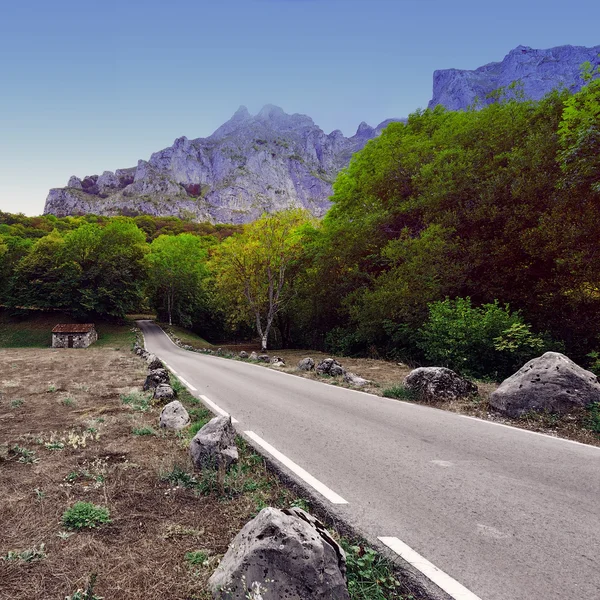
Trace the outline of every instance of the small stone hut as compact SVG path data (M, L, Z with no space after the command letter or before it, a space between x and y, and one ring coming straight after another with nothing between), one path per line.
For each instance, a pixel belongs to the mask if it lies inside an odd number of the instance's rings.
M52 331L52 348L85 348L96 341L98 337L94 324L57 324Z

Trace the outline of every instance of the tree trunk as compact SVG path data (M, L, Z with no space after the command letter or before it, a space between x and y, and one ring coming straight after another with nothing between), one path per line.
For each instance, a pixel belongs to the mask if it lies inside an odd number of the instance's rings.
M263 334L261 338L261 352L267 352L267 350L268 332L267 332Z

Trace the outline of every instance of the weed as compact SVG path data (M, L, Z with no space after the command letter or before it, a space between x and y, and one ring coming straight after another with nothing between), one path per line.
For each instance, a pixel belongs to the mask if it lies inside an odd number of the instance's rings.
M40 501L44 499L46 495L44 491L39 489L40 488L36 488L35 487L34 492L36 495L36 501Z
M383 390L382 394L384 397L398 399L408 401L416 401L418 398L418 394L414 391L402 385L397 385Z
M89 502L84 502L80 501L75 503L72 507L64 512L62 516L62 523L68 529L94 528L102 524L111 522L109 512L107 508L93 504Z
M307 500L301 498L297 498L291 503L291 507L296 507L301 509L307 512L310 512L310 508L309 504Z
M52 393L56 392L57 390L56 384L50 383L47 388L47 392Z
M17 399L13 399L10 404L12 408L17 408L23 405L24 401L22 399L16 398Z
M85 590L79 589L71 595L65 597L65 600L103 600L103 597L97 596L94 592L94 588L97 576L94 572L90 577L89 582Z
M142 427L132 429L132 434L138 436L147 436L156 435L156 432L152 427L146 426Z
M600 434L600 402L594 402L587 406L586 411L586 416L584 419L584 426L588 429Z
M58 536L61 540L65 540L67 539L73 535L73 532L61 531L60 530L57 534L57 538Z
M187 391L187 390L180 381L177 377L172 374L170 374L170 384L175 393L176 396L179 396L182 392Z
M185 559L189 566L206 566L208 562L208 554L203 551L192 551L185 554Z
M47 450L60 450L64 449L65 445L63 442L59 441L51 441L44 444L44 445Z
M12 453L18 456L18 462L27 464L31 464L39 462L39 459L35 456L35 452L20 446L16 445L11 448Z
M71 398L70 397L66 397L61 400L61 402L63 405L68 407L73 406L75 405L75 401Z
M0 560L6 561L19 560L25 562L31 562L35 560L39 560L45 558L47 555L45 549L45 544L41 543L39 547L35 547L21 551L9 551L5 556L1 556Z
M178 465L175 465L171 471L160 475L160 480L168 482L173 485L188 488L194 488L198 483L197 479L194 475L190 474Z
M140 392L135 391L128 394L120 396L122 403L131 407L134 411L145 412L150 409L150 401L149 397Z
M400 592L401 584L396 578L392 563L387 560L374 550L361 544L353 545L342 539L341 544L346 553L347 578L349 595L354 600L386 600L390 598L401 598Z

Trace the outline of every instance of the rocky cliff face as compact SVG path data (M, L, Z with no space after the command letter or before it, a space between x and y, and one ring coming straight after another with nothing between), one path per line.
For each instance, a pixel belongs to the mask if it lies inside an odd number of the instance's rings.
M588 61L594 65L600 64L600 45L590 48L567 45L544 50L534 49L524 46L519 46L510 52L501 62L491 63L472 71L455 69L438 70L434 72L433 85L433 97L429 104L429 108L433 108L440 103L450 110L462 110L473 104L476 98L481 105L491 104L494 100L485 96L502 87L506 87L516 81L521 82L522 87L507 92L511 95L521 90L525 98L537 100L557 87L565 87L576 92L582 86L583 82L580 76L581 64Z
M185 137L177 139L172 146L153 154L148 161L140 160L137 167L85 177L71 177L66 188L50 189L44 211L59 216L86 213L105 215L129 215L144 214L190 218L195 220L228 223L244 223L254 220L265 211L270 212L293 207L304 207L316 216L322 216L329 207L333 181L340 170L348 165L352 154L362 149L368 140L379 134L389 120L374 128L362 122L354 136L347 138L338 130L327 135L308 117L300 114L288 115L278 107L267 105L254 117L243 106L209 137L190 140Z

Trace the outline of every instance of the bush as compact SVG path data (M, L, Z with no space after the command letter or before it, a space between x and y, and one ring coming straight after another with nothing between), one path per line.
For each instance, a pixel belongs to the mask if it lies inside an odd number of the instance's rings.
M516 371L527 361L551 349L562 349L551 343L547 336L535 335L518 312L511 312L508 305L502 306L497 301L477 307L473 307L469 297L435 302L429 305L429 318L419 330L418 345L423 351L426 358L438 366L445 366L461 373L474 377L503 379Z
M71 529L94 528L102 524L110 522L109 511L107 508L88 502L78 501L72 507L64 512L62 516L62 523L66 528Z
M403 385L398 385L388 388L384 389L382 393L383 397L391 398L408 401L414 401L418 400L418 394L413 390L408 388Z

